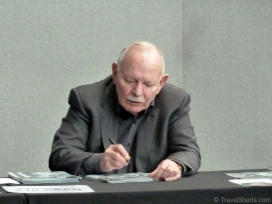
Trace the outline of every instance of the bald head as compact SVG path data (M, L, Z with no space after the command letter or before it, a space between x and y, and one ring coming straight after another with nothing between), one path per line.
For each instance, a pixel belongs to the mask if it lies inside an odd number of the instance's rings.
M144 53L150 54L156 57L161 64L161 71L162 75L163 75L165 71L165 67L164 58L162 52L153 44L149 42L137 41L129 44L123 49L117 62L118 66L118 71L121 67L121 63L122 65L123 60L126 56L131 54L131 52L135 52Z

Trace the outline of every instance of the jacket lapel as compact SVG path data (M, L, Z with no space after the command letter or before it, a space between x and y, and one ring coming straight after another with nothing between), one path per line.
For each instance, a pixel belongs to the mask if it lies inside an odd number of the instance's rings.
M116 98L115 89L115 85L111 85L105 92L104 96L101 102L100 120L101 120L100 126L102 138L102 141L105 149L107 149L110 144L109 139L110 138L114 140L115 141L117 141L117 127L118 123L116 115L116 108L115 104Z
M149 158L149 154L152 142L155 134L154 135L155 128L158 118L159 113L159 109L155 107L154 106L152 110L141 122L141 123L138 128L136 140L136 152L135 150L136 159L135 163L137 171L142 172L146 172L147 163Z

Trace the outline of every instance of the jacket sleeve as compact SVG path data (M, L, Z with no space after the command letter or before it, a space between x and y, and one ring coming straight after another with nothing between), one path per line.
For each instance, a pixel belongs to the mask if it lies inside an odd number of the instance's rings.
M189 115L190 107L190 95L186 94L180 104L178 108L172 115L169 121L168 128L168 159L170 159L181 164L181 165L186 167L186 170L183 175L184 176L193 174L200 168L201 158L199 149L195 135L194 130L191 124Z
M81 102L80 97L76 89L72 89L69 96L69 101L70 107L67 114L63 119L60 127L55 134L52 146L52 150L49 159L49 168L53 171L65 171L72 174L80 174L85 170L81 168L84 160L86 159L90 160L91 157L98 158L95 154L90 152L86 152L86 144L88 139L89 131L89 126L91 118L87 113ZM94 164L96 161L96 166L99 165L97 160L94 159Z

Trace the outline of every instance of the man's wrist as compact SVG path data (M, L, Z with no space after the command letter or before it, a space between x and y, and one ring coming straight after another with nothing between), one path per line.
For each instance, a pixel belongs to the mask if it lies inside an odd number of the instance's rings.
M177 162L175 162L180 170L181 172L182 173L183 173L183 169L181 164Z
M82 163L82 168L86 175L87 174L100 174L105 172L101 171L100 166L100 162L102 155L102 153L95 153L93 154L89 157L85 159Z

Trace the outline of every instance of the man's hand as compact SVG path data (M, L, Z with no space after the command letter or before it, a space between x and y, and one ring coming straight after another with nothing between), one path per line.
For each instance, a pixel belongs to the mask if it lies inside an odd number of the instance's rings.
M130 160L130 156L129 155L123 146L124 145L118 144L114 145L110 145L105 151L102 156L100 163L100 167L101 171L105 172L109 172L116 169L120 169L128 165L128 161Z
M182 168L181 170L177 163L168 159L164 160L163 160L154 171L150 173L150 177L157 181L159 180L172 181L177 180L181 178L181 176Z

